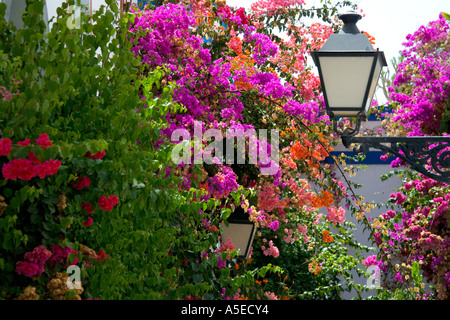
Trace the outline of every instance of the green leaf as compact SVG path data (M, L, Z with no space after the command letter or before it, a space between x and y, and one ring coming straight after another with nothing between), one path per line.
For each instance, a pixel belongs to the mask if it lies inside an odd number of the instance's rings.
M450 21L450 14L443 12L442 13L443 17L448 20Z

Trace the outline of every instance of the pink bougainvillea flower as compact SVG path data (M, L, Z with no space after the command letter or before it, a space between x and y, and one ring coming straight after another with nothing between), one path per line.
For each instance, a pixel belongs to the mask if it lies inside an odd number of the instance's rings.
M28 159L34 164L39 164L40 162L40 161L34 153L35 152L30 151L29 153L28 151Z
M37 174L40 178L43 178L47 176L56 174L58 172L60 165L61 167L61 161L57 160L50 159L50 160L44 162L36 166Z
M7 138L4 138L0 140L0 156L6 156L10 153L12 144L12 142L11 140Z
M68 259L71 253L74 253L76 256L79 252L72 249L72 248L68 246L63 248L57 244L53 245L52 245L50 249L53 255L49 258L49 262L52 267L59 263L67 262ZM74 264L78 263L78 257L75 257L75 259L73 263Z
M96 261L104 261L106 258L111 259L110 255L105 253L106 252L102 249L100 249L97 253Z
M223 262L220 256L218 258L218 262L217 266L220 270L221 268L226 266L226 260L224 261Z
M52 254L45 246L41 245L33 249L33 251L25 253L24 258L25 261L20 261L16 263L16 273L24 275L29 277L33 277L41 274L45 272L45 262L49 259Z
M341 207L337 208L333 206L334 207L327 208L328 213L327 216L327 220L331 222L335 225L338 223L342 224L344 222L345 218L345 210Z
M24 275L30 278L39 274L39 267L37 264L26 261L20 261L16 263L16 272L20 275Z

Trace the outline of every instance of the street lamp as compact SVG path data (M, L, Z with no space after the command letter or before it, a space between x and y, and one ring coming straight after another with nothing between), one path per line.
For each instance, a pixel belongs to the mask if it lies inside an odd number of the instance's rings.
M366 120L381 71L387 64L383 51L375 50L365 34L360 32L355 24L363 17L354 10L349 10L338 15L345 25L339 33L331 35L320 50L311 52L312 58L318 69L324 97L324 101L327 112L334 124L334 130L341 136L344 146L348 147L352 144L358 144L353 150L358 153L366 153L371 148L379 149L385 153L392 153L409 164L411 168L433 179L444 182L450 182L450 154L449 147L450 137L356 137L360 129L361 122ZM356 118L356 124L354 128L347 128L343 131L339 130L337 123L338 117Z
M228 226L222 225L223 229L221 236L221 240L224 242L230 238L235 245L235 249L239 251L239 257L242 258L247 259L249 255L251 246L253 241L256 230L253 222L249 221L248 214L245 213L242 207L239 206L230 216L227 221L228 221Z

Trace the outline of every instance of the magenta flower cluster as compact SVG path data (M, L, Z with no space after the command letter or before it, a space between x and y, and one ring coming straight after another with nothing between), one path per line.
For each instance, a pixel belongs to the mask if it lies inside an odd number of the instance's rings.
M387 224L386 235L378 234L378 246L384 241L384 254L396 255L398 257L404 256L409 264L414 261L420 262L424 277L436 286L438 299L448 299L450 287L450 274L446 257L450 254L450 240L448 230L450 203L449 185L430 179L416 180L404 183L402 191L390 194L389 201L397 210L389 210L382 215L384 220ZM403 282L401 275L397 274L395 281Z
M401 53L402 60L398 65L397 74L393 82L393 86L389 88L391 95L392 101L398 105L391 120L406 130L408 136L441 135L441 121L449 121L442 117L445 106L449 101L450 91L450 28L446 19L441 14L439 19L419 28L415 33L407 36L407 41L403 44L405 48Z

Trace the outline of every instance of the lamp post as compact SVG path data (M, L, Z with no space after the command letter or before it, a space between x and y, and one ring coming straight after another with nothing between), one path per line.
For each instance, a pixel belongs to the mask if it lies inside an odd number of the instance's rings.
M251 246L252 245L256 229L253 222L249 221L248 214L246 214L241 206L238 206L228 219L228 226L223 225L223 230L221 236L221 240L225 242L230 238L235 245L235 249L239 252L239 257L242 258L247 259L249 255Z
M339 33L331 35L320 50L311 52L312 58L318 69L321 82L326 110L333 122L336 133L341 136L344 146L348 147L352 144L359 145L353 149L357 153L366 153L371 148L379 149L385 153L392 153L409 164L412 169L421 173L430 178L444 182L450 182L450 137L357 137L361 123L367 119L368 113L382 68L388 65L383 52L374 49L366 35L360 32L355 24L363 17L353 10L348 10L338 16L345 24ZM347 128L343 131L338 130L337 121L338 117L356 118L356 125L352 128Z

